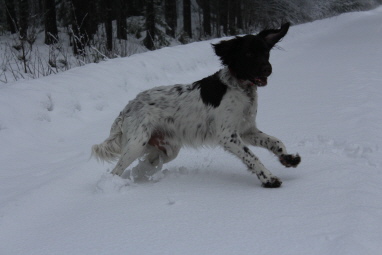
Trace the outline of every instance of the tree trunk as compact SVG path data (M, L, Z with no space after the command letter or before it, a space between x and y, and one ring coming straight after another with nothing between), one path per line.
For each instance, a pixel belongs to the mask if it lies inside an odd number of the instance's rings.
M50 45L58 42L58 34L56 18L56 13L55 0L45 0L45 9L44 14L45 20L45 44Z
M112 19L112 1L108 0L104 0L106 9L105 21L106 39L106 47L108 51L112 51L113 47L113 38Z
M5 9L7 21L8 27L11 34L15 34L18 30L17 23L17 18L15 10L15 5L14 0L5 0Z
M29 17L29 9L28 0L19 0L19 7L20 33L20 39L22 40L26 40L27 38L28 23Z
M104 13L100 10L102 9L103 10L100 5L102 5L99 0L95 1L88 0L90 4L87 7L87 20L85 30L87 32L88 38L89 41L93 39L94 35L97 33L98 29L98 24L102 23L103 21L102 14Z
M242 30L243 28L242 7L242 0L236 0L237 2L237 4L235 14L237 21L236 19L237 25L236 23L237 29Z
M165 20L168 26L168 28L166 28L166 34L174 38L175 38L176 29L177 25L177 15L176 0L166 0L165 3Z
M74 17L72 22L73 36L74 45L73 49L75 55L85 55L85 47L89 42L89 34L87 30L89 26L88 25L88 8L89 4L92 4L87 0L71 0L74 12Z
M191 0L183 0L183 18L184 32L190 37L188 38L192 38L192 34L191 17Z
M210 0L203 0L203 25L204 35L207 36L211 36L211 11Z
M124 0L119 0L118 3L118 9L117 28L117 38L120 39L127 40L127 5L128 3Z
M229 0L228 3L228 12L229 30L229 34L231 35L235 35L236 33L236 15L237 1L235 0Z
M217 37L221 37L221 13L220 9L222 5L223 4L218 1L214 4L216 4L216 8L212 10L215 12L215 23L216 35Z
M225 1L221 3L220 14L220 26L224 27L223 28L223 33L224 35L228 35L228 1Z
M150 50L154 50L155 48L154 42L155 36L155 17L154 0L146 0L146 37L144 40L144 45Z

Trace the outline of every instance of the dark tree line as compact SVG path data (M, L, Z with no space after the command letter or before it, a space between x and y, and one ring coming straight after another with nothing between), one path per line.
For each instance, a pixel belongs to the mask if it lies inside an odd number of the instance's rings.
M173 38L182 41L199 40L227 35L234 35L242 33L251 33L260 28L277 26L282 22L286 20L296 24L330 16L343 12L368 9L381 4L382 0L241 0L103 0L0 0L0 19L0 25L12 34L19 33L20 40L28 40L28 32L31 27L43 28L45 33L45 44L54 44L60 39L57 27L65 27L69 32L74 53L80 55L85 54L85 48L92 43L93 38L101 29L104 33L106 51L113 51L115 39L126 40L129 33L139 38L143 36L142 41L147 48L152 50L165 45ZM142 17L143 23L138 25L129 23L129 17L138 16Z

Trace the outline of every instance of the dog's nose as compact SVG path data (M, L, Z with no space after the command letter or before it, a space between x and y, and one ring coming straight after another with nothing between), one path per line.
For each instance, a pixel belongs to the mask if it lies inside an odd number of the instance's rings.
M272 72L272 66L269 64L267 64L263 66L262 69L262 75L266 77L270 76Z

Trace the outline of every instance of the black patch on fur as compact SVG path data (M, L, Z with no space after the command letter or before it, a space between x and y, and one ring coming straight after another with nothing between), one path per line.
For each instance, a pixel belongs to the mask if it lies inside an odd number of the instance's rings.
M212 106L215 108L219 106L227 90L227 86L224 83L223 84L219 78L217 73L214 74L199 81L198 81L193 84L193 89L200 89L200 92L201 98L204 104L208 106Z
M183 93L183 87L180 85L176 85L174 88L178 94L178 95L182 95Z

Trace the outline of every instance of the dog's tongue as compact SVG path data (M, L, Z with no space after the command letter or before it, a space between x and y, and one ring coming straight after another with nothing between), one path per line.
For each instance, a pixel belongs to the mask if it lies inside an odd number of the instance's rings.
M267 84L267 77L255 77L253 81L255 85L260 86L266 86Z

